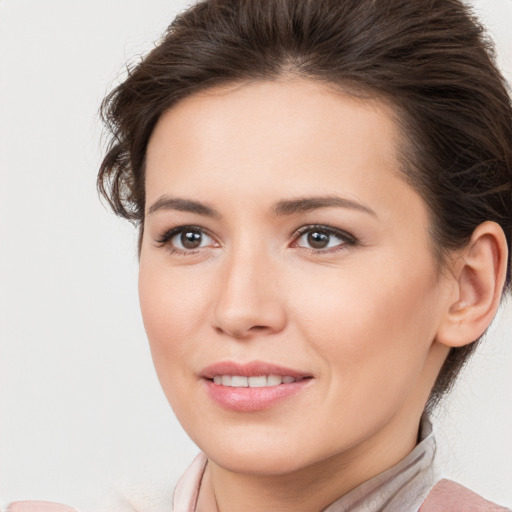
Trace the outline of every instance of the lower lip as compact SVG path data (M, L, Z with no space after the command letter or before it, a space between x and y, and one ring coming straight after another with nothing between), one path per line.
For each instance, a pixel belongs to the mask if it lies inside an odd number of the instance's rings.
M313 379L305 379L287 384L281 384L276 386L262 387L233 387L214 384L211 380L205 379L206 388L209 395L217 404L226 409L239 412L253 412L267 409L279 402L285 399L293 396L302 391L310 384Z

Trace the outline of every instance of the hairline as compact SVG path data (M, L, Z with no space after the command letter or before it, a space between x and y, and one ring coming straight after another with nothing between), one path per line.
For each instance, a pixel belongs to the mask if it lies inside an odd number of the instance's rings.
M382 91L355 80L344 80L337 83L311 74L302 72L289 64L284 63L281 68L280 72L272 75L262 74L258 77L247 78L243 77L226 80L220 79L216 84L202 84L196 89L181 97L170 106L162 110L156 120L145 147L144 159L140 169L141 180L143 184L143 200L142 217L138 222L138 259L141 255L144 230L146 201L145 186L146 177L147 149L155 129L162 116L189 98L200 95L217 94L227 94L239 88L249 85L264 82L307 80L320 84L333 94L358 100L366 104L373 104L390 117L396 128L397 137L395 151L399 166L396 175L403 180L416 191L426 206L427 213L429 240L429 248L438 278L446 269L447 257L449 250L436 241L436 216L424 196L424 192L415 179L422 172L414 161L414 140L405 133L412 131L408 129L408 112L402 105L388 94Z

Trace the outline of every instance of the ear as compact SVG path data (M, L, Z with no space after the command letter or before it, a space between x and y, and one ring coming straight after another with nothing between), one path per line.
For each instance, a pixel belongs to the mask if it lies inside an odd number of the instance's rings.
M494 317L499 306L505 281L508 258L508 250L505 236L503 230L497 223L488 221L478 226L475 230L469 242L457 255L452 267L454 288L436 337L437 341L449 347L460 347L471 343L479 338L485 331Z

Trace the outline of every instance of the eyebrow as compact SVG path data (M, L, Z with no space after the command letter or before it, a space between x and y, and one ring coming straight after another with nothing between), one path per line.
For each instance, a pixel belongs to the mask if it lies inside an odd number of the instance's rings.
M287 215L291 215L297 213L306 212L320 208L339 207L361 211L376 217L376 213L368 207L358 202L344 198L328 195L330 196L323 196L307 197L288 200L283 200L276 203L273 208L273 212L278 216Z
M220 213L211 207L203 203L189 199L169 197L170 196L161 196L156 202L152 204L148 211L148 215L160 210L175 210L189 212L209 217L220 218Z
M330 196L321 196L307 197L278 201L272 208L272 212L278 216L284 216L311 211L322 208L337 207L351 209L367 213L376 217L376 213L368 207L358 202L344 198L328 195ZM151 205L148 211L148 215L160 210L174 210L195 213L207 217L220 218L221 216L219 212L213 208L203 203L190 199L171 197L164 195Z

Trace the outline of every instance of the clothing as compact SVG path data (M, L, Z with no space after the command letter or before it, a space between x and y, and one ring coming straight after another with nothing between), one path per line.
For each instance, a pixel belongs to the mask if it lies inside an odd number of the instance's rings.
M7 508L6 512L76 512L75 509L65 505L43 501L22 501L18 502L12 503Z
M425 417L421 423L419 443L409 455L396 465L357 487L328 506L323 512L500 512L511 511L487 501L464 487L448 480L440 480L434 469L436 445L430 422ZM133 511L142 512L153 510L160 512L195 512L200 490L202 502L210 512L216 512L215 497L200 488L207 462L206 456L201 453L195 459L181 478L175 488L172 508L169 500L168 504L158 508L142 505L128 509ZM5 512L78 512L70 507L43 502L18 502L10 505Z
M357 512L402 512L417 511L436 482L433 463L436 446L430 422L425 419L422 423L420 431L420 442L408 456L395 466L359 486L340 498L325 509L324 512L340 512L344 511ZM174 497L174 512L194 512L199 492L202 477L207 461L204 455L200 454L188 469L176 486ZM207 505L215 512L215 502Z
M436 445L430 422L424 417L421 426L419 443L410 454L395 466L357 487L328 506L323 512L485 512L496 512L510 510L490 503L462 486L448 480L439 480L434 470L434 461ZM173 502L173 512L195 512L207 459L204 454L199 454L176 485ZM202 494L201 498L209 512L215 512L217 509L214 496L206 496Z
M501 512L511 511L510 510L490 502L479 496L468 489L452 481L446 479L439 481L429 494L419 512Z
M349 503L353 500L346 499L349 495L344 496L326 508L323 512L360 512L364 511L401 512L511 512L511 509L505 508L488 501L459 484L446 479L441 479L428 493L426 498L418 509L415 505L408 505L402 500L398 499L398 495L386 503L380 500L386 493L376 493L373 499L362 496L362 500ZM200 480L206 466L206 458L200 454L186 472L176 488L174 497L173 512L194 512L199 492ZM212 502L211 512L216 512L216 505Z

